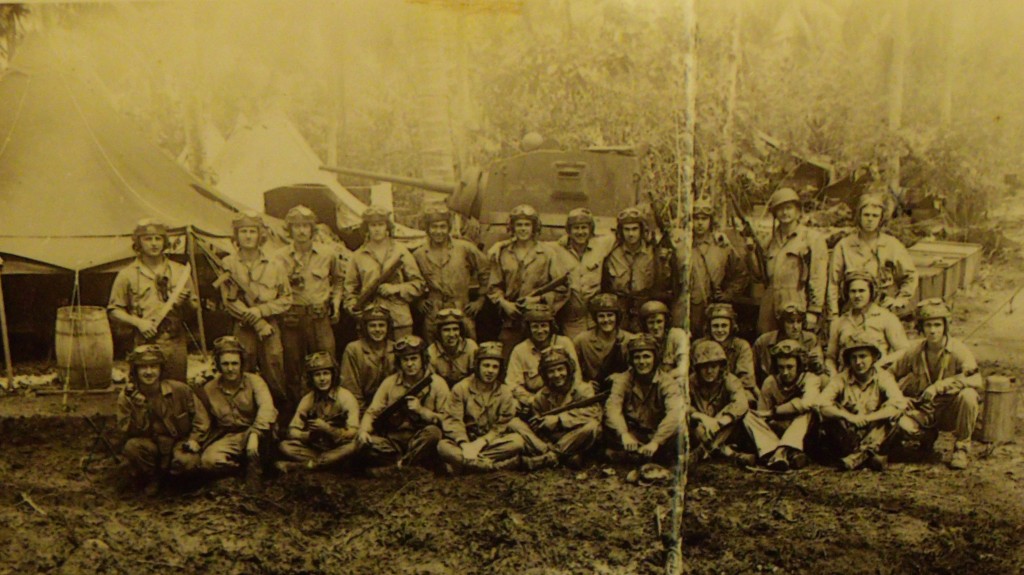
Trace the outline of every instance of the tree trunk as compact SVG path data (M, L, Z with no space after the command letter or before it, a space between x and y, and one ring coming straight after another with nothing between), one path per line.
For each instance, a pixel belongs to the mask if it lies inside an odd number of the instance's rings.
M959 2L958 0L947 0L945 7L943 18L945 26L945 31L942 98L940 104L940 123L943 128L948 129L952 123L952 94L954 83L954 63L959 54L957 44L956 26Z
M689 284L690 268L689 255L692 249L692 204L694 185L694 148L696 113L697 72L695 0L682 0L683 18L683 72L682 76L683 108L681 112L681 125L677 131L676 149L678 165L677 172L678 216L681 229L675 247L681 256L676 259L680 262L680 295L684 329L689 327ZM672 575L681 574L683 570L682 547L682 523L684 514L689 452L688 424L686 420L685 411L678 414L680 442L674 476L670 528L670 541L666 555L666 572ZM680 383L685 406L689 405L689 359L687 355L675 375Z
M897 134L901 128L907 52L907 26L908 0L898 0L894 7L892 41L892 56L890 62L888 78L888 125L893 144L890 153L888 175L888 185L890 192L900 198L900 157L902 146L898 145Z
M733 18L730 51L728 57L728 88L726 106L726 116L722 134L723 140L724 178L722 185L730 188L733 186L735 154L736 147L733 138L738 79L742 54L741 45L741 31L743 11L742 3L736 0ZM719 221L724 222L727 217L727 203L719 197Z
M431 6L418 6L417 28L415 36L417 59L413 77L416 88L416 104L417 126L420 136L418 144L420 151L422 175L424 179L449 182L453 180L454 154L453 150L448 83L448 71L446 66L445 41L447 34L447 16L442 8Z

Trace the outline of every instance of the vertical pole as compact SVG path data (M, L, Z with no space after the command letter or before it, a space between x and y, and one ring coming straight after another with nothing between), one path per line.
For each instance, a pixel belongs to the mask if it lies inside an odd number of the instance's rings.
M897 145L896 139L898 131L902 128L902 118L903 96L906 70L907 48L907 34L908 0L899 0L893 8L892 45L893 49L888 74L888 109L887 120L890 138L893 143L888 164L888 187L894 198L900 198L900 156L901 146Z
M200 296L200 288L198 278L198 273L195 254L195 241L193 228L190 226L186 226L186 248L191 266L193 286L196 291L196 295L199 302L196 310L199 335L199 342L204 361L207 359L208 354L204 321L202 300Z
M695 0L682 0L683 30L682 47L683 57L681 125L677 125L676 148L678 166L677 171L677 190L680 236L675 248L682 257L677 258L681 263L679 272L682 277L680 295L684 329L689 329L689 286L690 264L689 259L692 249L692 219L694 180L694 147L696 112L697 72L696 21ZM676 415L679 432L677 436L677 459L674 471L670 527L670 541L665 558L665 571L671 575L681 575L683 571L682 523L685 509L685 498L689 457L688 423L686 419L686 410L690 403L688 378L690 359L687 353L673 374L680 387L684 408Z
M2 280L3 260L0 258L0 332L2 332L2 340L3 350L6 366L7 384L3 387L8 390L13 390L14 386L13 367L10 349L6 311L2 286Z

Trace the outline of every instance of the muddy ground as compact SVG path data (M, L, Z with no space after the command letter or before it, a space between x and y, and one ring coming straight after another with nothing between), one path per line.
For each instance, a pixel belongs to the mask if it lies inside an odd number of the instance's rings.
M149 500L121 487L110 458L99 458L84 474L81 463L94 437L83 415L111 427L113 396L75 396L66 412L59 397L0 397L0 573L426 573L639 573L662 573L662 532L668 527L669 487L633 485L624 480L629 469L596 464L582 471L550 470L530 475L508 472L454 479L416 470L382 478L324 475L280 477L252 491L230 480L203 486L186 486ZM893 464L886 474L864 471L846 474L820 466L782 475L748 471L723 463L708 464L691 474L686 496L684 557L692 573L1024 573L1024 447L1018 442L997 446L975 443L972 467L958 474L945 468L952 440L944 436L932 461ZM984 265L977 287L957 298L957 334L975 333L970 342L987 370L1020 375L1024 360L1024 299L999 309L1024 282L1019 257ZM1017 419L1017 438L1022 437L1024 419Z

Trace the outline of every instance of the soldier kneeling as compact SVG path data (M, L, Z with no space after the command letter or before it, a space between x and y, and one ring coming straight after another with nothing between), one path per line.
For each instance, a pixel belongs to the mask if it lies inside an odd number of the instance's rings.
M540 363L540 372L545 385L537 394L532 405L532 416L529 425L517 418L511 426L525 438L530 456L523 459L525 467L531 470L563 463L576 468L581 464L581 456L596 443L601 433L601 397L595 396L594 384L590 382L576 382L574 378L576 366L570 355L560 347L551 347L542 352Z
M275 466L284 473L298 469L311 470L336 466L356 453L359 444L355 441L359 426L359 410L358 403L353 394L339 385L338 367L330 353L321 351L305 356L305 379L312 390L302 397L287 431L288 438L279 444L280 453L294 461L280 461Z
M499 342L485 342L479 345L475 372L455 385L451 392L444 418L445 439L438 444L438 452L450 474L468 470L508 469L518 466L524 443L523 437L508 427L516 414L518 405L510 390L499 380L503 361L503 345Z
M127 439L121 452L133 471L134 478L140 482L146 482L145 493L154 496L169 476L195 470L198 466L197 449L185 449L186 445L194 446L198 444L189 441L194 421L207 421L207 412L186 383L162 378L166 359L160 346L151 344L138 346L127 356L130 366L129 383L121 392L117 400L118 428Z

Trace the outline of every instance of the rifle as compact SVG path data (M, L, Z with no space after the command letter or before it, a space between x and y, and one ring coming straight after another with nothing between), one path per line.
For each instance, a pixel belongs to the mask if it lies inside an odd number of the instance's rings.
M680 280L677 265L676 249L670 234L670 225L662 216L657 207L657 201L651 189L647 187L646 192L650 202L652 214L661 237L656 245L656 259L658 263L657 274L659 279L656 283L655 289L663 293L667 292L669 302L675 299ZM655 299L662 299L656 294L650 294Z
M531 418L530 423L531 427L535 426L544 418L548 416L556 415L580 408L588 407L592 405L604 402L610 394L610 390L598 393L591 397L579 400L547 411L536 415Z
M405 407L407 399L415 397L431 384L433 372L427 371L423 378L415 384L401 397L381 411L374 421L374 428L376 429L385 422L387 421Z
M389 282L394 275L398 270L402 262L400 254L392 259L392 260L382 267L381 275L374 281L369 283L367 287L358 298L353 311L358 312L362 310L377 294L378 288L383 284Z
M569 284L571 271L562 276L540 286L532 290L517 301L517 305L522 306L526 298L537 297L542 296L548 293L565 286Z
M748 219L744 215L734 194L725 188L725 194L733 211L742 224L741 235L749 239L752 243L755 254L758 270L755 271L754 276L763 283L767 284L767 256L763 248L757 238L754 230Z
M172 292L153 318L154 323L158 325L162 322L173 308L184 291L191 276L192 271L191 264L187 263Z
M229 290L240 290L245 296L247 304L252 296L232 277L230 272L226 269L222 259L200 241L194 242L199 246L207 260L214 269L218 276L212 284L213 287L219 290L222 286L227 286ZM265 318L260 318L248 324L253 329L258 333L266 333L273 328Z

